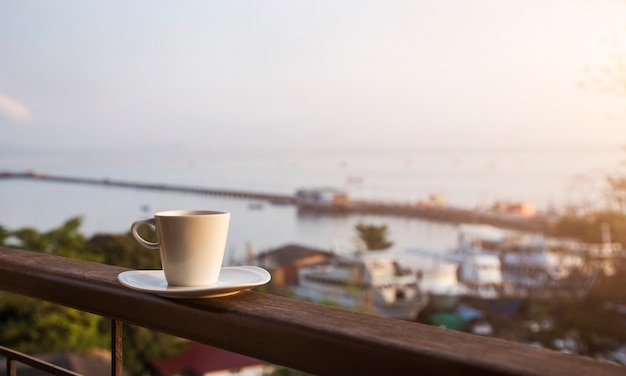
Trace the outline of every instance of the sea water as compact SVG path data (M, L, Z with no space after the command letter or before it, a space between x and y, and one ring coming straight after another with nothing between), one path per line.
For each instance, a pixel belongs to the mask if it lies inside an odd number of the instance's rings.
M621 148L590 148L584 149L496 150L326 150L320 151L276 150L261 152L236 152L222 153L177 151L169 154L121 153L108 152L42 155L1 155L0 171L47 173L52 175L173 184L268 193L293 194L298 188L329 187L344 189L354 198L376 201L414 203L436 194L445 195L451 205L469 208L485 208L497 201L529 202L541 210L567 205L602 203L601 186L607 174L615 173L623 156ZM248 248L254 253L291 243L326 249L336 240L356 236L355 227L358 223L386 225L395 250L413 247L444 250L452 248L456 240L456 225L401 217L366 215L317 215L299 212L296 207L240 199L94 185L79 185L38 180L0 179L0 225L10 229L30 227L45 231L58 226L71 217L82 216L84 234L126 232L134 220L150 216L157 211L173 209L212 209L232 212L227 254L227 260L242 260Z

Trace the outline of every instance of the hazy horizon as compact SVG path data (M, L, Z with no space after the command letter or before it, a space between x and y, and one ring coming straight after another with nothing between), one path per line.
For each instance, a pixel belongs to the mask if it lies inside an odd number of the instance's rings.
M626 59L626 2L618 0L588 1L454 1L387 1L299 2L273 1L237 2L168 1L85 3L69 2L0 1L0 142L6 155L11 151L35 150L60 152L112 150L152 152L170 148L189 150L270 150L274 148L335 149L365 149L598 148L620 147L626 139L626 99L620 93L600 90L611 66Z

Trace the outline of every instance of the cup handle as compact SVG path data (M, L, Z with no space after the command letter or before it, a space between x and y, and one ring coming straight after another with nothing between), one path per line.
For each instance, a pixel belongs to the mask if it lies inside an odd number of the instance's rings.
M131 226L131 231L133 236L139 243L145 247L152 249L159 249L159 243L150 242L144 239L140 236L138 232L138 228L143 225L147 225L156 228L155 221L152 217L149 219L141 220L134 222Z

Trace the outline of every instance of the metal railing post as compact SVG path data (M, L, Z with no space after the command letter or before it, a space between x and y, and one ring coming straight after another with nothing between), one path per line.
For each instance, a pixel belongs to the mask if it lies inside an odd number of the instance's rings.
M7 357L6 361L6 365L7 375L10 376L16 376L17 372L16 369L17 367L17 363L15 359L8 357Z
M112 376L123 376L123 361L122 338L122 321L112 319L111 326L111 372Z

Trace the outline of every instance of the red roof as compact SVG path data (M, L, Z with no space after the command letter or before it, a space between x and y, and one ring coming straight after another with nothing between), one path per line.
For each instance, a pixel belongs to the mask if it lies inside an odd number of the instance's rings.
M152 365L159 374L163 376L169 375L185 371L193 371L195 374L200 375L211 372L235 369L264 364L264 362L260 360L224 350L195 342L190 342L186 351L178 355L168 358L161 359L153 361Z

